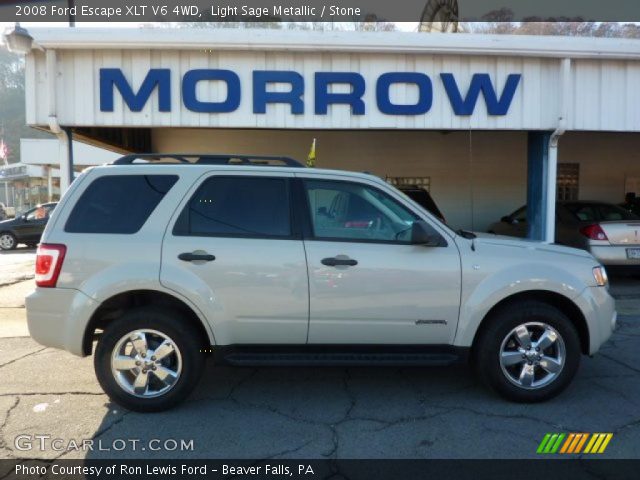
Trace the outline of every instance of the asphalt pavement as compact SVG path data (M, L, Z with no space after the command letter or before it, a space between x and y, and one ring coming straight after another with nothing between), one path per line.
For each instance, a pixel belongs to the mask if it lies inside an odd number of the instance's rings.
M8 312L24 325L24 311L20 296L33 288L33 281L10 282L0 289L0 382L0 458L28 457L45 458L486 458L535 458L537 446L547 432L610 432L614 435L602 458L640 458L640 408L640 370L637 353L640 348L640 282L634 279L615 280L613 291L618 297L621 313L619 330L594 358L583 357L579 373L570 388L556 399L542 404L524 405L506 402L481 386L467 367L431 368L244 368L219 367L210 363L198 388L188 401L172 411L155 414L140 414L127 411L109 401L96 382L91 358L77 358L67 353L40 346L18 331L7 327ZM7 260L0 254L0 265L17 265L21 262Z

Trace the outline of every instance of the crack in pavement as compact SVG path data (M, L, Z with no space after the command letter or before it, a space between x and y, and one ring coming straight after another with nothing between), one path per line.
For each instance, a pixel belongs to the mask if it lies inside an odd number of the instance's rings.
M12 280L8 282L6 282L0 283L0 288L3 287L11 286L26 281L31 280L35 278L35 274L27 274L20 277L16 277ZM27 266L26 264L22 266Z
M623 391L618 390L611 386L603 384L596 380L591 382L591 385L595 385L598 388L611 395L616 395L625 400L633 405L637 404L637 398L634 396L630 397L626 395Z
M309 440L300 446L295 448L287 449L277 453L261 459L261 461L273 459L281 456L294 453L302 449L313 442L313 440Z
M13 458L13 452L8 446L4 438L4 429L7 425L9 421L10 417L12 413L18 406L20 402L20 397L16 397L14 404L8 409L5 418L3 422L0 426L0 446L3 450L8 452L9 457Z
M20 357L12 360L8 362L1 364L0 363L0 368L1 368L14 363L28 357L39 353L47 349L49 347L44 347L36 351L32 352L31 352Z
M639 418L626 423L614 430L612 433L617 434L621 431L625 429L634 427L638 425L640 425L640 418Z
M452 407L439 412L435 412L431 414L412 416L403 417L395 420L389 421L379 421L379 423L384 423L385 425L381 427L374 430L374 431L379 432L383 431L394 426L401 425L407 423L415 422L419 421L428 420L450 413L456 409L456 407ZM361 419L355 418L351 420L359 420Z
M95 432L93 436L92 435L92 440L96 440L103 435L122 422L129 414L134 413L131 411L123 409L123 412L119 418L106 427Z
M554 428L562 430L579 431L579 429L569 427L562 424L542 419L537 417L521 414L500 414L481 411L468 407L455 406L457 407L451 407L451 412L458 410L474 414L480 416L492 418L511 419L517 419L531 421L544 424ZM448 408L446 407L438 406L441 408Z
M598 353L605 358L609 359L611 361L627 368L635 372L640 373L640 369L629 365L626 363L622 361L603 352Z

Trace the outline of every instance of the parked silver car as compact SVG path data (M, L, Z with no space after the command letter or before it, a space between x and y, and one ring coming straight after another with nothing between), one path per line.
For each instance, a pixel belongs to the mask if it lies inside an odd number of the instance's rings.
M588 251L602 264L611 268L640 267L640 217L619 206L603 202L591 201L572 201L570 202L558 202L556 206L556 243L583 249ZM526 237L528 225L526 205L490 226L489 233L518 237Z
M284 166L256 165L250 158L213 155L173 155L173 159L189 164L136 164L136 155L84 172L65 195L48 223L36 256L36 290L26 300L29 329L35 341L83 356L93 353L97 379L110 397L131 410L154 411L169 408L185 398L198 382L207 355L212 352L218 362L236 365L443 365L468 360L484 382L511 400L533 402L551 398L566 388L578 370L581 354L594 355L615 329L616 315L604 268L583 250L452 230L424 208L374 175L308 168L287 158Z

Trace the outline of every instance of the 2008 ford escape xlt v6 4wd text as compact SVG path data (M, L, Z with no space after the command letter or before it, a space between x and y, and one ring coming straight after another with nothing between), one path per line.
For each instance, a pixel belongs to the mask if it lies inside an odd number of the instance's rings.
M561 392L576 374L582 354L593 355L615 329L616 315L604 268L586 251L528 241L453 232L426 210L377 177L366 174L306 168L288 158L217 155L150 155L126 156L110 165L92 168L78 178L56 208L44 232L36 262L36 289L26 300L29 329L35 341L82 356L93 353L97 378L108 395L123 406L138 411L159 411L177 404L191 392L203 371L206 353L212 351L217 360L235 365L444 365L462 360L470 362L483 381L509 400L528 402L543 401Z

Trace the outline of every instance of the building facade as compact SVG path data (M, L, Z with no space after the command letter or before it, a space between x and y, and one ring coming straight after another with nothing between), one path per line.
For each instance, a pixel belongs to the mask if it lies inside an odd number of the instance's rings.
M189 30L147 29L112 30L32 30L36 44L27 57L27 123L58 134L62 152L71 137L123 152L209 152L286 155L304 160L315 137L318 167L368 171L397 182L419 182L429 189L452 226L485 230L489 224L528 202L533 237L549 240L553 235L554 199L589 199L621 203L626 192L640 188L640 40L450 34ZM63 186L68 175L62 158Z

